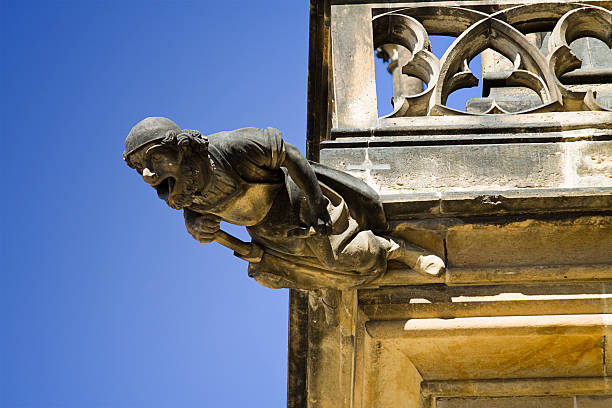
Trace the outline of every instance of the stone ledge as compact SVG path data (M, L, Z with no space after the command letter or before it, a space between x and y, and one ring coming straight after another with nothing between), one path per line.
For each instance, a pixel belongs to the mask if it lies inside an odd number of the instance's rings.
M489 129L483 130L477 134L459 134L455 135L441 134L431 134L405 135L406 131L390 129L372 130L371 134L361 131L357 133L351 130L335 131L337 139L322 142L322 149L335 149L377 147L429 146L450 145L469 145L523 143L549 143L583 141L607 141L612 140L612 129L592 128L588 127L583 129L534 133L488 133Z
M461 136L470 135L475 138L483 134L487 135L500 134L513 134L516 138L521 134L533 134L569 131L583 129L612 129L612 112L600 112L590 111L584 112L539 113L516 115L507 114L499 115L432 116L379 119L377 125L367 128L333 128L331 132L332 139L351 138L371 138L390 136L456 135ZM333 141L327 141L321 144L322 149L334 146Z
M558 282L514 285L508 284L498 285L462 286L448 286L441 284L436 284L424 286L415 285L411 286L392 286L370 289L359 289L359 305L376 305L383 307L390 305L433 306L450 302L489 304L508 304L501 301L532 301L537 300L548 301L552 299L579 300L577 299L587 300L598 299L607 302L612 309L612 302L608 302L607 298L612 292L612 281L604 282ZM596 312L581 312L577 314L592 314L607 313L607 304L606 308ZM545 313L541 312L536 314L574 314L579 311L578 307L570 313L561 313L555 312ZM421 303L427 300L432 303ZM514 313L515 316L522 313Z
M612 405L612 395L593 395L584 394L580 395L565 395L561 396L553 395L521 396L491 397L435 397L435 405L420 405L424 408L513 408L610 408Z
M604 377L576 378L546 378L524 379L486 380L473 381L469 380L431 381L424 381L421 385L423 394L427 396L447 397L470 396L485 396L492 397L515 396L519 395L526 396L553 395L585 395L601 393L608 395L612 393L612 383Z
M543 265L504 267L481 268L447 268L446 273L439 277L431 277L422 275L409 269L405 270L391 269L381 278L370 283L363 288L374 288L386 286L400 286L438 284L445 284L449 286L484 285L539 283L562 282L599 282L612 281L612 264L594 264L592 265Z
M612 265L607 264L593 265L546 265L522 267L473 268L452 268L445 274L445 283L448 285L463 285L484 284L523 283L528 282L532 283L558 281L601 281L612 280Z
M381 339L435 337L443 336L447 339L454 336L502 336L506 335L517 336L553 335L564 336L579 336L604 335L604 331L612 322L612 314L588 314L584 315L547 315L470 317L449 319L429 318L419 319L380 321L374 320L366 323L366 331L372 338Z
M516 191L528 191L533 190L548 196L565 191L601 188L609 193L612 183L612 140L582 140L570 142L550 143L511 143L427 145L383 147L352 147L321 150L321 163L341 171L347 172L367 183L385 199L401 197L405 200L418 199L419 195L440 198L442 193L482 195L508 194L517 195Z
M478 302L453 302L417 303L391 304L370 304L360 305L361 309L370 320L386 320L424 318L444 318L442 319L473 317L509 316L532 316L546 314L557 315L592 314L609 313L612 306L608 307L607 303L612 303L612 299L603 297L603 295L599 298L575 299L520 300L513 300Z
M488 11L492 11L520 5L535 3L555 3L560 1L546 0L547 1L538 0L497 0L493 1L489 0L468 0L440 1L430 0L408 1L401 2L399 1L377 0L331 0L332 6L339 5L348 5L369 4L374 8L384 8L386 12L388 8L413 7L428 5L428 3L435 3L436 6L456 6L483 9ZM595 5L606 8L612 8L612 2L607 0L589 0L582 3Z
M606 356L612 352L609 340L611 333L612 314L574 314L570 315L548 315L473 317L446 319L439 318L387 320L371 320L365 323L365 336L373 346L368 357L377 361L383 359L399 366L408 360L417 370L425 381L516 379L567 377L601 377L612 368Z
M476 191L454 192L390 194L381 196L388 219L393 220L404 220L412 218L418 218L496 215L533 214L546 214L562 212L586 212L590 211L599 212L607 212L612 211L612 187L593 187L591 188L561 188L539 189L491 190Z

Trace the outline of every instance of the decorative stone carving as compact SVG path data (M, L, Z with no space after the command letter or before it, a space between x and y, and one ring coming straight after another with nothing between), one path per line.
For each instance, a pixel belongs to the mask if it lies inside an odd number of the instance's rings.
M574 110L607 110L596 101L593 89L579 90L573 90L560 82L559 78L564 74L581 67L582 63L571 50L569 44L578 38L587 37L594 37L606 43L607 47L612 47L612 13L604 9L596 7L584 7L570 11L561 17L553 30L548 45L550 70L554 72L558 87L563 95L566 108Z
M386 218L378 195L364 182L347 174L306 160L293 145L283 141L279 130L247 128L205 136L194 130L182 130L167 118L148 118L136 124L126 139L124 160L141 174L145 182L157 190L158 196L172 208L184 211L186 227L190 234L200 242L217 241L234 250L236 255L250 262L248 274L265 286L310 289L332 288L343 289L360 287L379 278L386 272L389 261L404 269L411 268L423 274L437 276L444 272L444 263L439 257L396 237L389 236ZM245 243L219 229L220 220L246 227L254 242Z
M416 20L409 16L393 13L384 15L374 19L374 31L375 47L378 48L388 43L401 45L408 49L411 53L409 61L397 61L402 64L401 73L419 78L427 85L426 89L414 95L395 96L393 101L394 111L387 117L423 115L427 113L428 103L430 99L440 72L439 61L431 52L431 45L425 28Z
M594 86L584 85L576 89L563 83L560 77L581 67L582 62L573 54L569 45L574 40L585 37L593 37L602 41L610 47L612 43L612 12L599 7L575 3L540 3L514 7L489 14L460 7L435 6L415 7L395 10L375 16L373 22L374 45L378 50L382 45L396 44L407 48L412 56L406 61L401 61L403 74L418 78L426 84L427 89L414 95L396 95L393 100L394 111L386 117L454 115L518 114L527 113L567 111L609 110L596 101ZM459 111L446 106L447 97L458 89L477 86L478 80L469 69L468 64L471 59L488 48L496 51L509 59L513 66L509 72L500 72L496 81L507 87L524 87L533 90L540 97L540 104L514 112L506 110L491 99L489 108L480 113ZM448 35L458 37L439 61L432 53L428 35ZM547 49L540 50L526 37L531 33L543 33L552 31ZM612 80L608 78L607 83L612 85Z

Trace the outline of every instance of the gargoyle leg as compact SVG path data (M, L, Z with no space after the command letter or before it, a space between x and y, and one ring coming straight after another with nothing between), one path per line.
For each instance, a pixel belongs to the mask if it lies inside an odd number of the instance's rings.
M436 255L422 248L411 244L400 238L387 236L382 239L387 239L390 244L390 248L387 253L387 260L395 260L405 264L414 270L425 275L438 276L444 272L445 268L444 261Z

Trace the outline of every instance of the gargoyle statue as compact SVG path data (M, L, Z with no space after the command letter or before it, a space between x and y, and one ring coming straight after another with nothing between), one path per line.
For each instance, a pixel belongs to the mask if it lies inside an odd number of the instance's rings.
M286 287L301 289L352 289L369 283L385 274L389 260L402 263L420 273L437 276L444 271L445 265L439 257L401 239L388 235L388 226L378 194L361 180L342 172L306 160L294 146L282 140L280 131L273 128L246 128L204 136L196 130L181 129L168 118L149 117L136 124L126 138L123 158L130 167L135 168L145 181L157 190L157 195L174 209L183 210L187 230L199 242L217 241L234 250L236 255L249 261L249 275L265 286L276 288ZM252 238L252 243L245 243L219 229L220 220L245 227Z

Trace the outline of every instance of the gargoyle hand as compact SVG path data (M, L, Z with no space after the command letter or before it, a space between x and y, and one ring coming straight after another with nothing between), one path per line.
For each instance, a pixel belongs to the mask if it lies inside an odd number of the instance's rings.
M297 228L288 231L287 236L292 237L306 238L315 235L330 235L332 232L332 222L327 207L328 200L324 197L317 203L309 202L308 209L308 215L302 216L302 218L305 222Z
M219 231L221 219L217 216L212 214L200 214L187 209L185 209L184 212L185 224L188 231L193 237L193 238L202 243L208 243L213 241L217 232Z
M318 234L327 235L331 234L332 230L332 223L327 207L329 200L321 195L321 198L315 203L310 203L311 212L314 215L310 222L310 225Z
M308 162L294 145L286 142L284 144L286 154L282 166L287 168L289 174L298 187L303 191L307 201L306 205L302 205L303 212L300 217L303 224L287 233L288 236L299 237L307 237L319 234L324 235L329 235L332 231L332 223L329 214L327 210L328 200L323 194L315 173Z

